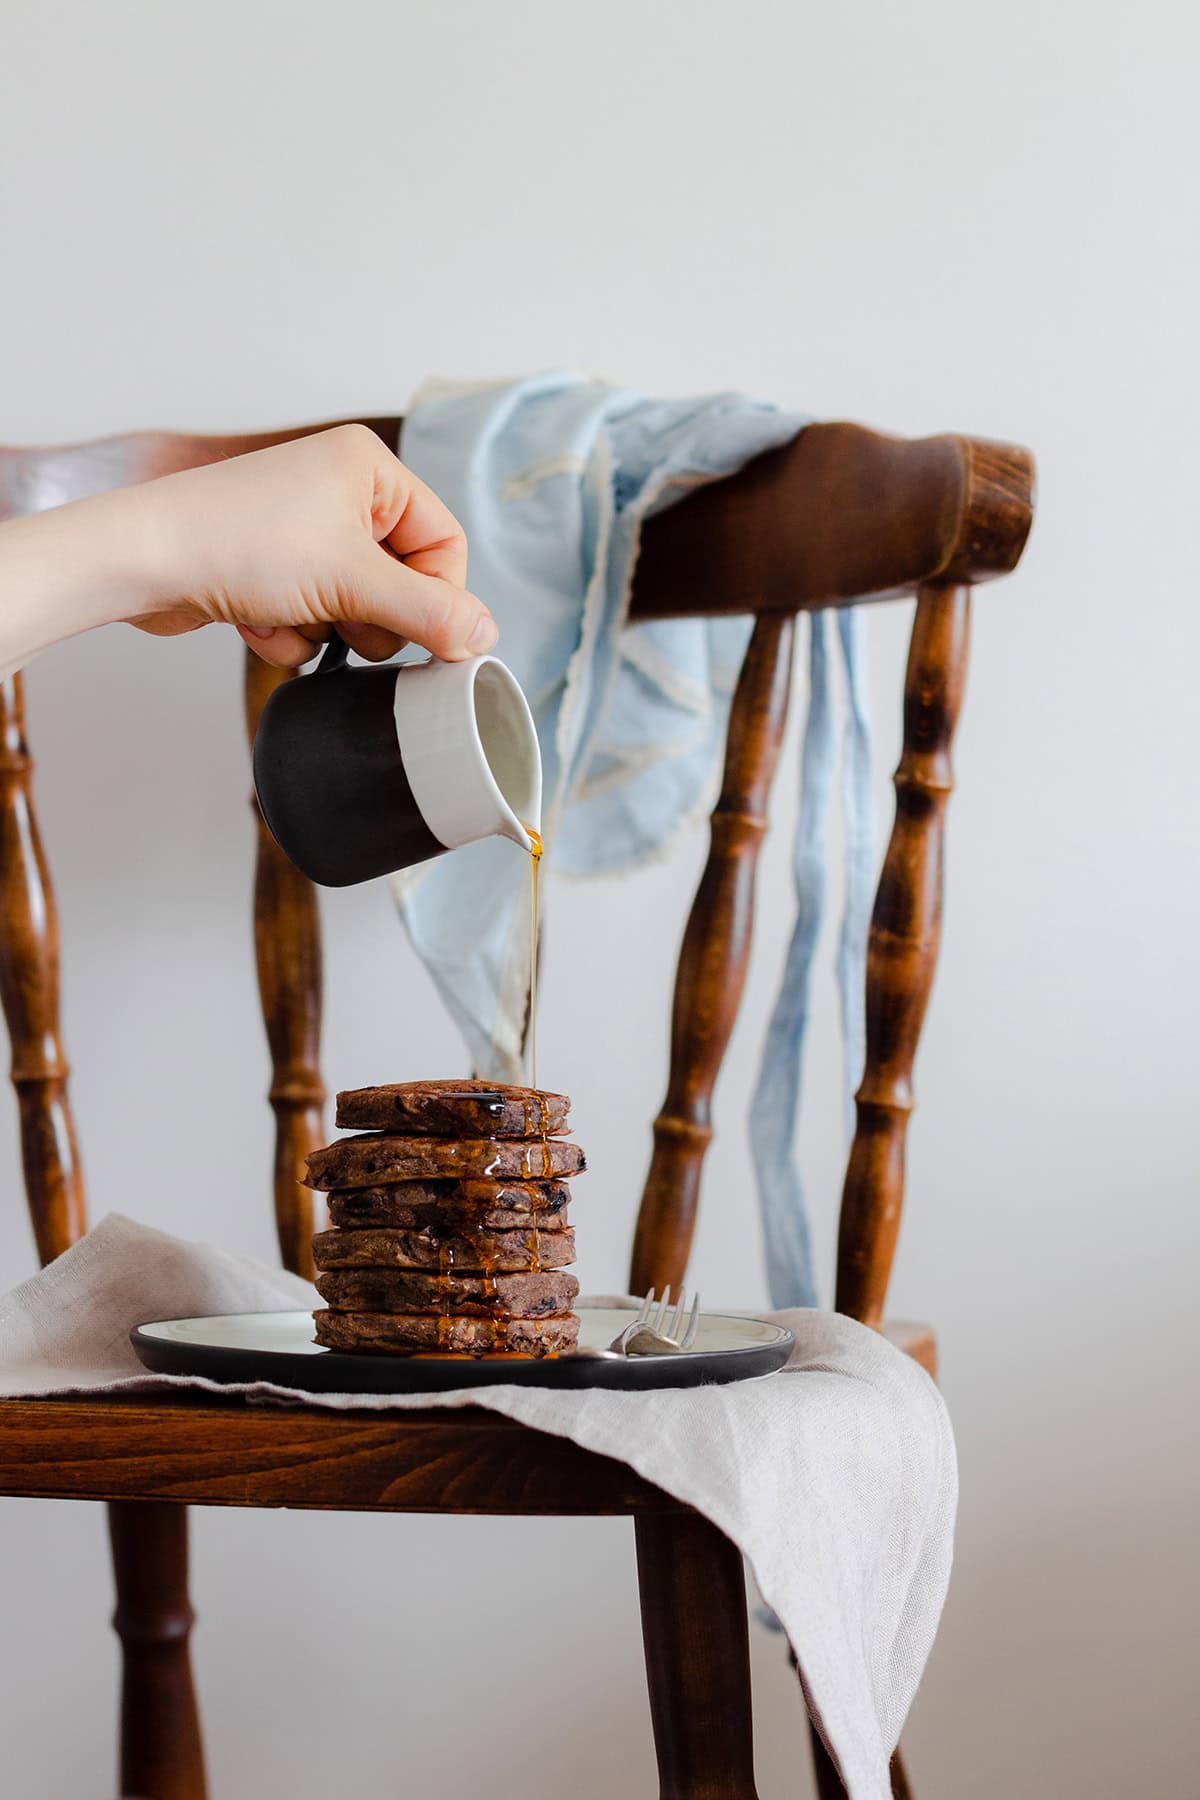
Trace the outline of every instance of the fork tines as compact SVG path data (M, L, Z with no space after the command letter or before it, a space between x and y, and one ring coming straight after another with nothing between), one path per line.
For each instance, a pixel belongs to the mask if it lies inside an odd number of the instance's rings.
M655 1311L656 1290L652 1287L642 1302L636 1322L647 1326L658 1335L675 1343L683 1350L691 1349L698 1331L700 1297L697 1291L688 1312L687 1289L681 1286L678 1291L678 1299L668 1325L667 1317L671 1302L672 1288L668 1285Z

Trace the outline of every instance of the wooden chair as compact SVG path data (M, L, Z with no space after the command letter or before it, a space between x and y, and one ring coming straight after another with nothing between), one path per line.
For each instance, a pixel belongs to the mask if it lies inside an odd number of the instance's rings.
M734 702L710 853L684 935L674 995L670 1072L632 1252L632 1290L682 1281L695 1221L713 1089L742 991L751 933L755 868L788 702L796 612L871 596L916 595L894 821L871 924L866 986L867 1055L841 1209L836 1298L838 1309L880 1329L901 1206L912 1065L936 961L940 913L943 817L951 785L950 750L965 673L971 586L1015 568L1032 520L1032 458L1023 450L951 436L904 442L846 424L823 424L655 518L646 529L632 603L635 616L753 612L757 617ZM187 1504L462 1513L634 1516L651 1714L664 1800L753 1800L749 1659L742 1557L715 1528L619 1464L482 1411L342 1414L157 1396L0 1402L0 1493L108 1502L122 1657L121 1791L155 1800L202 1800L206 1783L188 1651ZM11 1037L28 1200L41 1259L58 1256L85 1230L84 1193L59 1028L57 919L33 803L20 675L3 685L0 713L0 989ZM273 1069L270 1097L276 1120L274 1203L283 1262L299 1274L311 1273L312 1195L296 1180L305 1153L324 1141L320 1068L321 954L316 893L284 859L259 822L254 908L259 982ZM132 436L72 448L0 451L0 519L300 435L286 432L257 437ZM279 675L251 656L245 673L248 728ZM932 1372L933 1334L911 1326L892 1335ZM824 1798L843 1789L818 1742L818 1784ZM400 420L367 421L394 446ZM894 1791L908 1792L896 1759Z

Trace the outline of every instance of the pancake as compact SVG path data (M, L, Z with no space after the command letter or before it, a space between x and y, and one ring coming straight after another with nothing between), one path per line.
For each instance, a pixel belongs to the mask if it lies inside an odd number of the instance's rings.
M493 1180L542 1180L571 1175L585 1168L585 1159L578 1145L561 1139L533 1140L440 1139L375 1134L345 1138L307 1156L307 1185L324 1191L391 1184L414 1179L483 1177Z
M338 1128L367 1129L412 1136L518 1139L539 1138L567 1131L570 1102L566 1096L475 1080L417 1081L339 1092L335 1120Z
M445 1319L435 1316L318 1311L314 1314L316 1343L337 1351L368 1354L509 1354L519 1356L546 1356L572 1349L577 1341L580 1320L574 1314L538 1321L514 1319L508 1321L458 1317Z
M540 1232L553 1231L566 1224L570 1188L566 1182L508 1183L484 1180L458 1181L409 1181L390 1186L343 1190L330 1195L328 1204L332 1225L348 1229L376 1227L422 1228L428 1225L500 1229L528 1228L535 1221Z
M545 1232L529 1229L492 1232L476 1228L428 1226L419 1230L388 1228L351 1230L336 1229L317 1234L313 1240L314 1261L318 1269L356 1268L380 1270L394 1268L431 1269L441 1272L546 1270L562 1267L575 1261L574 1231L567 1229Z
M482 1317L544 1318L568 1312L580 1289L576 1277L564 1272L502 1273L492 1277L477 1273L436 1274L400 1269L352 1269L331 1270L317 1275L315 1286L333 1310L407 1314L449 1314Z

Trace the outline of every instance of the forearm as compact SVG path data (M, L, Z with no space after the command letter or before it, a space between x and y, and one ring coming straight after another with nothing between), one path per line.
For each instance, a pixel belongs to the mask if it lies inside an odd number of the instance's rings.
M146 540L144 509L138 489L113 492L0 524L0 675L6 677L47 648L93 627L147 612L159 601Z
M235 626L258 652L278 667L294 668L311 659L334 627L368 660L382 660L411 640L448 661L484 652L496 641L496 624L480 601L465 589L467 549L462 531L444 505L365 426L345 426L0 524L0 673L5 676L51 645L101 624L123 619L157 635L175 635L216 621Z

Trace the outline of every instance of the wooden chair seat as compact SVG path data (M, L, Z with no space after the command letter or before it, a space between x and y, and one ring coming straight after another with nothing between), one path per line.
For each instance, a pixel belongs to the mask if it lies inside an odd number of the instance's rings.
M715 1084L740 1001L749 955L757 861L788 704L797 613L869 597L915 596L894 823L871 920L866 979L866 1063L840 1213L836 1307L879 1329L901 1208L913 1062L933 975L940 929L942 830L951 781L950 752L965 676L971 587L1015 568L1032 521L1033 461L1023 450L949 435L909 443L846 424L826 424L684 499L647 523L631 598L634 619L735 612L757 615L733 703L709 856L684 934L675 985L669 1078L638 1221L628 1286L635 1293L682 1282L694 1230ZM151 1800L206 1800L204 1764L189 1659L187 1504L378 1511L633 1516L650 1706L664 1800L755 1800L743 1558L714 1525L615 1462L474 1407L387 1414L253 1405L236 1398L187 1394L0 1401L0 1494L107 1501L122 1652L121 1791ZM57 913L33 805L21 677L0 684L0 995L12 1040L26 1188L41 1260L59 1256L87 1227L59 1021ZM317 897L259 822L254 907L258 976L273 1073L269 1093L277 1128L272 1192L283 1264L311 1275L312 1197L297 1173L325 1136L320 1062L321 950ZM283 441L317 426L246 439L146 434L59 449L0 449L0 519ZM249 731L281 674L247 655L246 706ZM927 1327L895 1325L892 1338L934 1374L934 1339ZM814 1761L821 1800L843 1791L819 1739ZM399 419L364 421L394 446ZM892 1791L909 1793L897 1761Z
M681 1510L625 1466L477 1407L387 1414L251 1404L240 1399L183 1394L0 1402L0 1488L5 1494L100 1500L157 1499L213 1505L411 1512L601 1515Z
M234 1506L540 1516L647 1515L688 1510L621 1464L478 1407L387 1413L262 1405L186 1392L178 1394L0 1401L0 1492L11 1495L98 1500L140 1499ZM899 1324L888 1328L891 1339L933 1373L933 1334L925 1325Z

